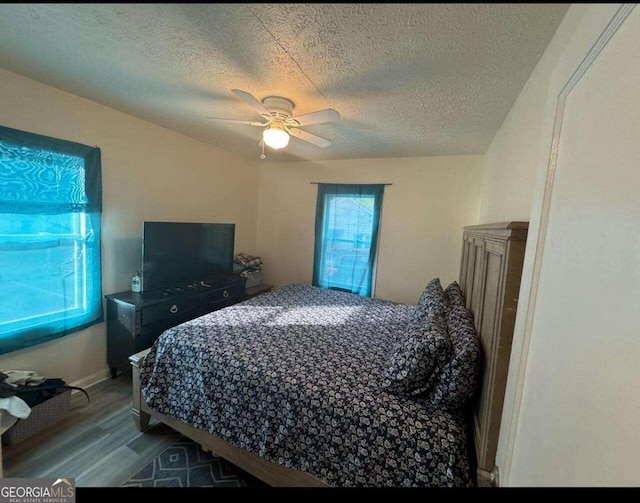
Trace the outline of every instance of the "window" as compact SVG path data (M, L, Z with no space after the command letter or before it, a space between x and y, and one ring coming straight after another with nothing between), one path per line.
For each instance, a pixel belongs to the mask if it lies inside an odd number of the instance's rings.
M100 243L101 193L101 166L100 149L79 144L24 132L0 126L0 355L44 342L87 327L103 320L101 285Z
M316 233L313 284L320 287L342 289L364 296L371 296L375 262L380 214L384 185L319 184L316 214Z

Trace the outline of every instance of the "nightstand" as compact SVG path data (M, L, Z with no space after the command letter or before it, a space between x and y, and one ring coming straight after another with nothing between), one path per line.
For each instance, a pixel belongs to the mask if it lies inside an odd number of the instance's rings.
M252 287L246 288L246 300L256 296L271 291L274 285L264 284L259 284Z

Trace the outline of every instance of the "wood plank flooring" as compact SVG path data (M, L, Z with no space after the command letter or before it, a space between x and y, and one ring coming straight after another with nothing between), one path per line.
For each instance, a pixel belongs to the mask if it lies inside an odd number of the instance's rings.
M5 477L74 477L77 487L108 487L119 486L180 437L179 434L153 419L148 430L142 434L136 429L131 412L131 377L121 375L116 378L103 381L87 389L91 400L90 405L82 393L74 393L71 398L71 409L67 417L46 430L17 443L2 448Z

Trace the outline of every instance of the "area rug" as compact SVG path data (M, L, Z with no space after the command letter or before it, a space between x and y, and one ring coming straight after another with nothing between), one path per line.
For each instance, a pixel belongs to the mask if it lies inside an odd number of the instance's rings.
M181 438L165 450L121 486L126 487L247 487L266 486L262 482L223 459L201 449L200 445L185 437Z

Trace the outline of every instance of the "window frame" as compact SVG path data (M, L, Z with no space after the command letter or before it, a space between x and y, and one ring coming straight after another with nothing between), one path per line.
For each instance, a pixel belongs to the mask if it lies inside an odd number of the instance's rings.
M73 252L74 274L73 282L75 303L67 308L43 311L33 315L16 318L6 321L0 320L0 335L13 332L22 325L26 329L36 329L40 326L57 322L63 319L70 319L84 316L88 310L87 301L87 281L88 275L87 271L86 214L79 212L65 213L72 221L70 226L78 230L74 233L52 233L47 237L73 242L74 254ZM29 240L29 237L41 236L41 234L16 234L12 236L19 236L22 242L38 242L38 239ZM0 243L5 235L0 234ZM78 254L78 248L83 250ZM30 324L25 324L28 319Z

